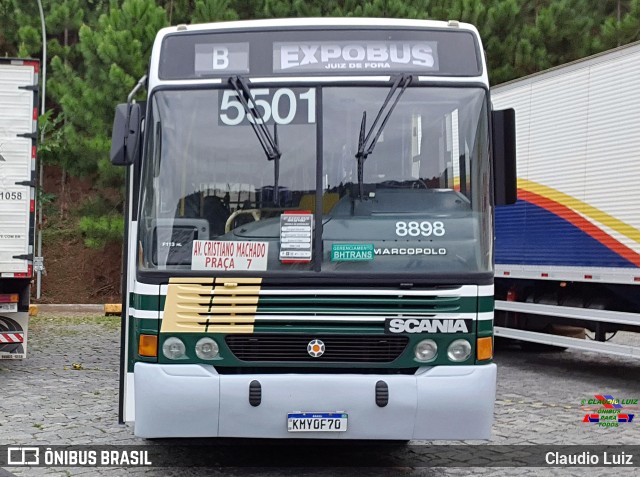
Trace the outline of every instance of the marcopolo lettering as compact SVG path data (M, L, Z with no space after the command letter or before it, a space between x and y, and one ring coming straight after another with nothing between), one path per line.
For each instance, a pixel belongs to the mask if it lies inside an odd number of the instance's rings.
M468 333L471 324L471 320L453 319L414 319L395 318L385 320L385 330L389 333Z
M274 48L274 71L302 70L307 71L320 71L328 69L361 70L391 69L395 66L412 66L420 70L428 70L432 71L437 69L436 42L376 42L364 43L344 42L338 43L318 42L316 43L275 43Z
M410 248L376 248L374 251L376 255L417 255L415 256L424 255L446 255L447 253L446 248L428 248L412 247Z

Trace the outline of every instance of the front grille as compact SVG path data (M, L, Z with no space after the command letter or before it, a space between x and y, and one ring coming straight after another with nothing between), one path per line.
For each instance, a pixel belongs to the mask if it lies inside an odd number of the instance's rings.
M402 354L408 344L408 336L360 335L320 335L268 334L236 334L226 336L225 340L232 353L240 360L247 361L274 362L278 361L297 362L332 362L353 363L360 362L383 363L392 362ZM307 347L312 340L321 340L325 346L324 354L316 359L308 354Z
M161 331L199 332L233 334L279 334L286 326L288 333L308 334L317 332L326 334L335 333L341 334L356 333L366 335L383 334L385 319L399 317L434 318L461 318L463 314L477 313L477 290L475 286L417 287L412 288L365 286L335 288L335 284L330 286L326 285L286 287L263 284L261 278L172 278L168 287Z

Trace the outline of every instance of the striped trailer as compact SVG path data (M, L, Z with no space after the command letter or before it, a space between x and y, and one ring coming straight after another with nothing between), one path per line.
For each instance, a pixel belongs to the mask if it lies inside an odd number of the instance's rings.
M640 128L640 44L636 43L492 88L492 99L495 107L516 109L518 202L510 207L498 207L496 218L496 335L520 340L529 348L550 345L640 358L638 340L613 338L619 332L640 332L640 138L637 132Z
M30 285L33 274L36 200L36 144L37 138L39 62L35 60L0 58L0 359L18 359L26 357L27 345L28 312L30 299Z

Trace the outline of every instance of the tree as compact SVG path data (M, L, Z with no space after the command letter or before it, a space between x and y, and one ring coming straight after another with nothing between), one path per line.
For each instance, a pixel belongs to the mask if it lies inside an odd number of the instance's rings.
M598 42L599 49L607 49L617 47L640 39L640 0L634 0L626 1L618 0L615 16L609 16L603 23L601 36Z
M153 41L158 30L166 25L165 9L157 6L153 0L125 0L120 6L116 0L111 2L109 13L100 16L95 26L84 25L80 28L78 48L83 62L82 71L77 71L59 56L52 58L53 77L51 81L60 93L59 101L66 119L63 130L66 141L69 164L73 164L73 174L88 175L94 178L101 200L95 202L81 222L81 226L87 237L87 243L94 246L103 244L106 240L119 237L121 221L114 220L119 216L123 196L112 189L120 190L122 183L122 171L111 166L108 158L111 124L116 103L124 100L139 78L145 74Z
M535 31L530 35L537 51L540 53L534 65L536 71L569 62L587 56L593 52L593 39L594 21L588 13L588 3L583 0L556 0L548 5L541 7L535 19L535 23L532 27Z
M18 34L18 22L15 13L14 5L12 0L0 0L0 56L16 56L17 54Z
M193 16L193 22L205 22L224 21L237 20L239 17L236 11L230 7L231 0L196 0L195 9Z
M501 0L492 2L487 13L484 31L484 44L487 55L490 77L494 83L504 82L517 77L518 73L523 70L522 65L522 59L533 53L533 47L529 39L523 37L522 33L525 25L525 18L521 13L521 6L519 0ZM525 74L533 71L525 71Z

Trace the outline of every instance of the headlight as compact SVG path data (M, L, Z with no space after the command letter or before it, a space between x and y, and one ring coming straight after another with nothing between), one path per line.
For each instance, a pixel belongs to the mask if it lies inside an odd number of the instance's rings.
M471 352L471 345L467 340L459 339L454 341L449 345L447 353L448 357L451 361L458 362L464 361L470 356Z
M204 360L208 360L216 358L219 356L219 347L216 341L208 337L204 337L197 342L195 346L195 350L197 357Z
M185 345L179 338L175 337L171 337L164 341L163 348L163 353L166 358L174 360L179 359L185 357L186 349Z
M435 359L437 355L437 346L436 342L430 339L420 341L415 348L415 359L419 361L426 362L431 361Z

